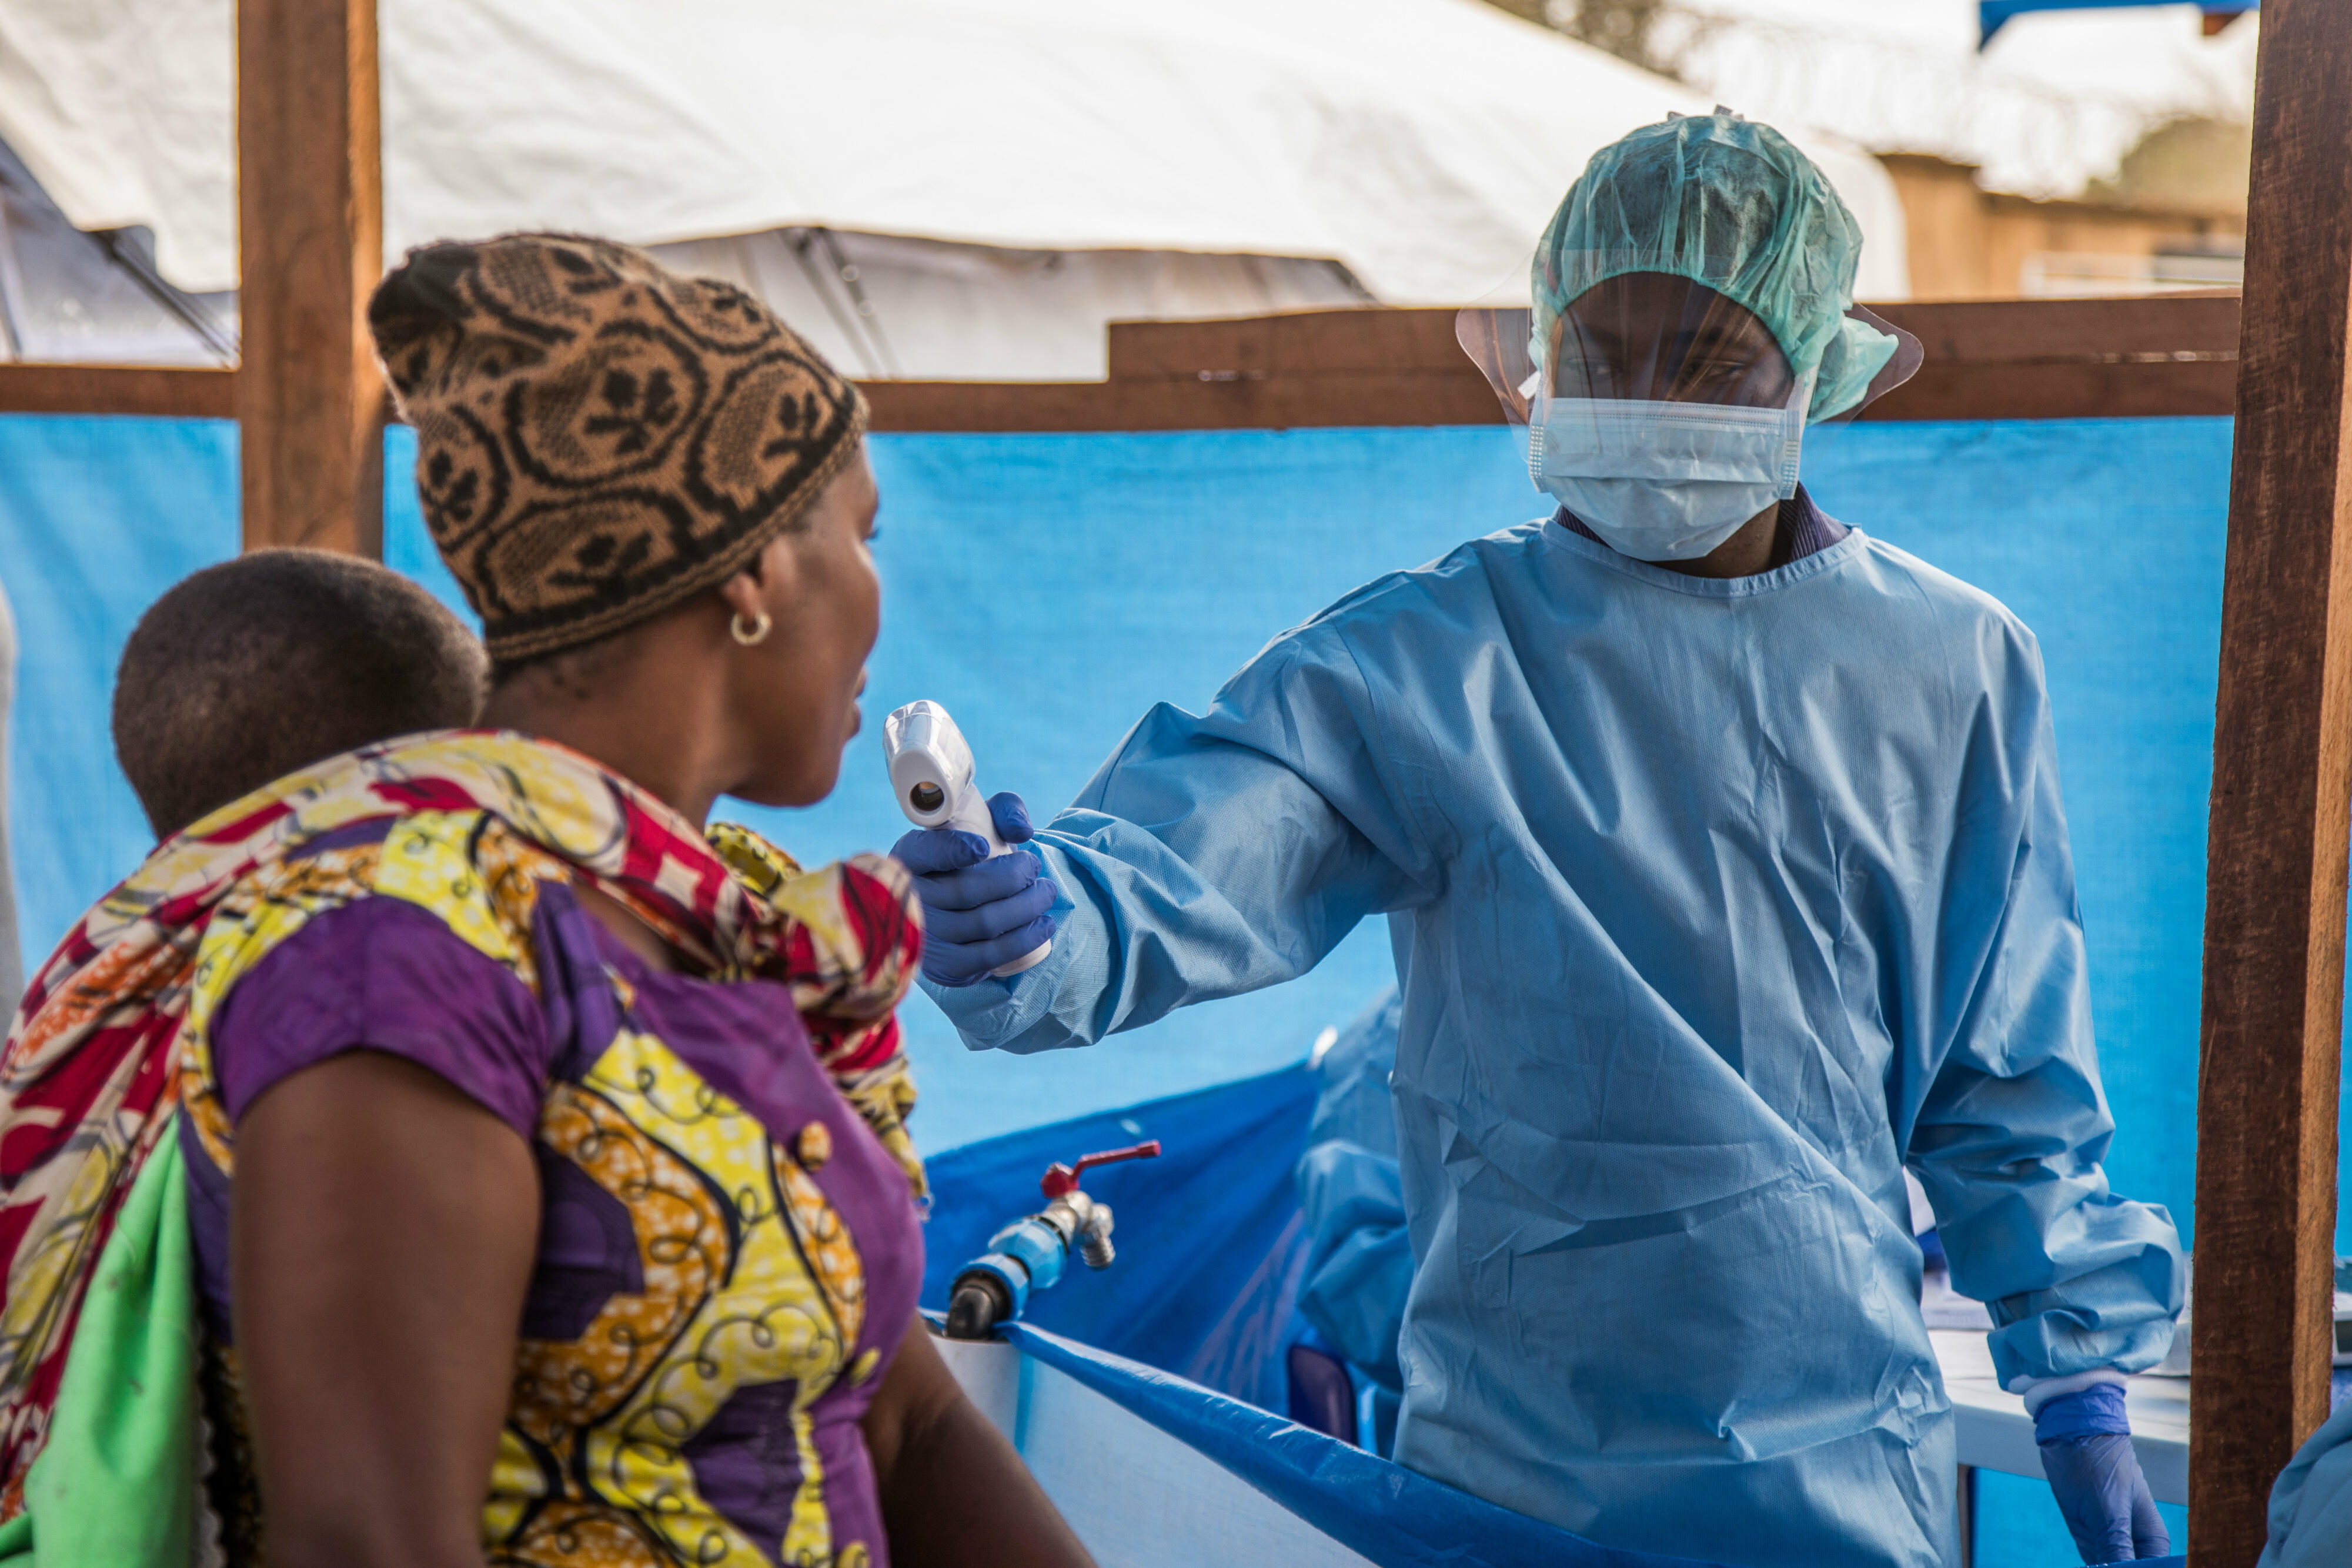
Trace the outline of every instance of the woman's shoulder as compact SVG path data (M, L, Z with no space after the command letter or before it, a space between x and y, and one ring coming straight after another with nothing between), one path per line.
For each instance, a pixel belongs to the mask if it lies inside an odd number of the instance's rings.
M526 1135L536 1119L555 1043L541 994L541 947L549 931L540 885L525 886L491 854L448 855L448 845L404 820L371 842L349 842L288 862L278 876L215 915L226 925L214 956L226 972L203 1034L212 1074L232 1123L263 1091L289 1074L346 1051L371 1050L403 1057L440 1075Z

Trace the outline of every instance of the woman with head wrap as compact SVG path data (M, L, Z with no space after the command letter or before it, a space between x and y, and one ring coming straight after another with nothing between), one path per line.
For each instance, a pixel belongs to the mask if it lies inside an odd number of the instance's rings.
M1412 1275L1397 1344L1399 1462L1605 1543L1747 1565L1945 1564L1957 1556L1950 1411L1922 1319L1904 1167L1925 1182L1957 1286L1991 1306L1993 1362L2042 1415L2043 1454L2087 1559L2115 1562L2162 1538L2122 1425L2121 1376L2163 1357L2181 1297L2179 1239L2163 1211L2111 1194L2100 1163L2114 1129L2101 1090L2046 687L2033 635L1991 598L1822 513L1795 481L1806 424L1858 404L1894 352L1886 334L1848 315L1859 235L1822 175L1775 131L1723 111L1641 129L1600 153L1570 191L1535 260L1537 376L1526 380L1532 468L1560 510L1369 584L1268 645L1200 716L1156 706L1024 856L985 862L952 833L910 834L898 848L929 910L924 981L971 1045L1030 1051L1071 1046L1307 971L1364 918L1386 914L1402 986L1391 1087ZM1046 960L1006 979L989 972L1059 929Z
M745 830L704 824L718 796L804 805L832 789L879 620L863 399L782 323L741 291L593 239L520 235L418 251L380 287L370 323L419 445L418 481L436 544L481 618L492 667L485 729L413 736L309 767L194 823L89 916L37 979L1 1067L9 1264L0 1376L8 1515L45 1559L98 1538L60 1478L130 1472L133 1545L108 1537L107 1562L186 1562L198 1469L229 1561L293 1568L460 1563L878 1567L887 1563L1084 1563L1086 1556L1004 1441L956 1389L916 1315L922 1175L901 1122L912 1101L894 1014L922 940L905 872L872 854L811 873ZM210 1455L190 1452L185 1402L200 1382ZM142 1324L187 1322L194 1279L193 1354Z

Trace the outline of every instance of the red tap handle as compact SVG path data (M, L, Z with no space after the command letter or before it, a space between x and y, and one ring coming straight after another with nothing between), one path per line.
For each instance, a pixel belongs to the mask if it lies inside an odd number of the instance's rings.
M1155 1139L1127 1148L1085 1155L1074 1166L1057 1163L1049 1168L1041 1180L1041 1187L1048 1201L1079 1188L1081 1173L1091 1167L1122 1161L1156 1157L1161 1153L1160 1142Z

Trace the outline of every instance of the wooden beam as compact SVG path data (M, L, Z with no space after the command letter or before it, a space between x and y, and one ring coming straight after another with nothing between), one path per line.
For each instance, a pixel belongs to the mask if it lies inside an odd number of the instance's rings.
M895 432L1118 432L1349 426L1466 425L1501 423L1500 406L1482 378L1465 361L1465 374L1270 372L1235 367L1207 368L1207 373L1101 382L997 383L881 382L861 383L873 408L873 429Z
M116 365L21 363L0 363L0 413L102 413L175 417L235 418L236 372L227 370Z
M238 199L242 362L237 378L246 548L300 544L381 556L383 386L364 320L365 306L383 267L375 0L237 0Z
M877 430L939 432L1100 431L1495 423L1502 417L1494 393L1454 340L1453 309L1370 308L1206 321L1113 323L1106 382L1001 383L888 382L865 383ZM1920 338L1927 356L1918 377L1868 411L1872 419L1958 420L2229 414L2235 392L2239 302L2233 296L1881 306L1880 314Z
M1500 421L1495 396L1454 341L1452 310L1375 308L1209 321L1117 323L1109 329L1110 376L1106 382L1013 383L897 382L866 382L877 430L901 432L1092 432L1232 428L1481 424ZM2228 415L2235 396L2239 301L2233 296L1880 306L1880 313L1920 337L1928 357L1918 377L1873 407L1864 417L1895 420ZM136 378L210 376L225 389L226 372L0 365L0 412L219 413L215 403L178 405L183 393Z
M2273 0L2263 7L2254 118L2247 267L2210 810L2199 1107L2189 1557L2202 1568L2252 1564L2264 1542L2267 1491L2298 1444L2327 1416L2347 839L2352 793L2352 484L2346 424L2352 294L2352 7L2336 0Z
M1921 340L1927 357L1918 375L1862 413L1864 420L1957 420L2228 415L2234 406L2241 303L2235 292L2127 298L1880 305L1873 309Z

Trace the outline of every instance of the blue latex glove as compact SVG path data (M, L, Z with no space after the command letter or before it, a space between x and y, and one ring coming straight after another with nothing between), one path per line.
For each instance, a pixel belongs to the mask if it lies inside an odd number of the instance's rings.
M2131 1445L2122 1387L2103 1385L2050 1398L2036 1414L2036 1436L2046 1477L2085 1564L2105 1564L2171 1555L2171 1543Z
M945 828L910 831L895 844L892 853L911 873L927 917L921 971L927 979L947 987L969 986L1053 937L1055 926L1048 913L1059 893L1034 853L1005 854L990 860L986 841L974 834ZM998 836L1009 846L1027 841L1034 832L1024 802L1017 794L1003 791L987 802Z

